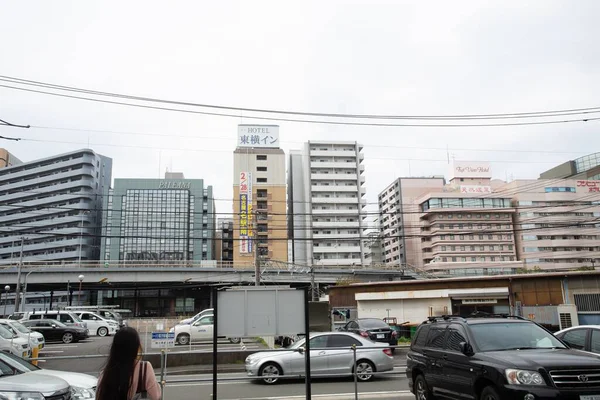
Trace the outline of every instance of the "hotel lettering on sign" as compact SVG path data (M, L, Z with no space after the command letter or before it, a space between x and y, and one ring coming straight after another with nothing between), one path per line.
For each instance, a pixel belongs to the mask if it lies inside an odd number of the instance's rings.
M238 129L237 148L243 148L247 147L252 148L279 148L279 126L271 125L239 125Z
M252 223L252 174L248 172L240 172L239 199L240 204L239 208L240 212L239 218L240 224L240 254L248 254L252 252L252 241L251 239L253 235Z
M589 192L600 192L600 181L594 180L581 180L577 181L577 187L587 187Z

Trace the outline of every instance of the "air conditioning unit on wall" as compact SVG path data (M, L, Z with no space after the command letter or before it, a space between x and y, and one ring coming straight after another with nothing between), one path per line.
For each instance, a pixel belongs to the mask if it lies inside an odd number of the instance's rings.
M579 325L577 309L576 305L572 304L565 304L557 306L557 308L559 323L560 330Z

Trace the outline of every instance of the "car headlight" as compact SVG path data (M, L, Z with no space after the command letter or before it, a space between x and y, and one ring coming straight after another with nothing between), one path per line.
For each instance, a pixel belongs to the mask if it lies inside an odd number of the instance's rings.
M253 365L257 363L258 363L259 359L257 358L247 358L246 360L246 364Z
M174 331L174 327L173 327L169 329L169 333L173 333Z
M12 343L12 347L16 349L17 350L21 350L21 345L17 343Z
M5 400L44 400L44 396L40 393L32 392L12 392L0 391L0 399Z
M542 376L537 372L533 371L512 369L507 369L505 372L509 384L537 385L544 385L546 384Z
M81 399L94 399L96 395L95 391L93 388L85 389L87 388L75 387L71 387L71 393L72 399L76 400Z

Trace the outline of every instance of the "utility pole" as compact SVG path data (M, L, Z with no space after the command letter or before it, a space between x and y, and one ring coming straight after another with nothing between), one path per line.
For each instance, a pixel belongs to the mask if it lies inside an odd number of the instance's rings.
M315 277L314 266L311 266L310 268L311 280L311 297L312 301L316 301L318 300L316 294L317 290L316 289Z
M255 255L255 286L260 286L260 258L258 244L257 226L256 213L254 213L253 218L253 244Z
M18 267L17 272L17 280L15 292L15 312L21 311L20 308L20 281L22 268L23 258L23 254L24 242L25 238L21 236L21 242L20 255Z

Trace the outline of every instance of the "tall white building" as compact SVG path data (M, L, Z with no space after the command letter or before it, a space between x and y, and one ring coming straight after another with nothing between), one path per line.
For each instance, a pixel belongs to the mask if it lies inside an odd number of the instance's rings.
M363 162L362 145L354 142L310 141L303 145L302 150L291 150L288 171L288 190L289 236L292 242L293 262L297 264L320 266L346 266L365 264L364 231L366 227L363 210L366 206L364 168Z

